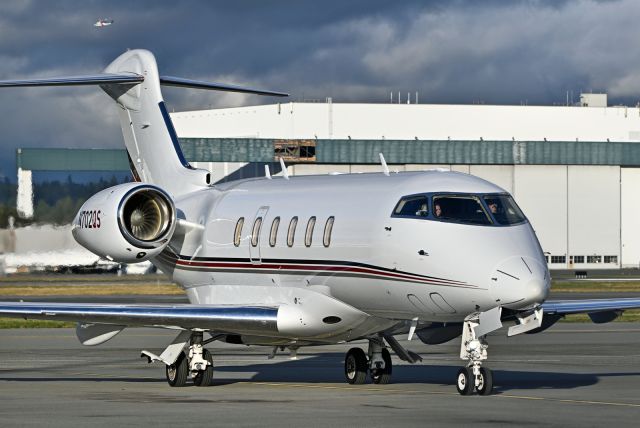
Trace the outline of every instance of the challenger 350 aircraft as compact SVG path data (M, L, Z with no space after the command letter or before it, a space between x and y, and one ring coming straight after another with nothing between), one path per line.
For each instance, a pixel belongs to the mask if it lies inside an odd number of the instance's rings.
M293 353L302 346L368 339L367 352L355 346L346 355L344 369L347 383L390 383L392 371L391 348L399 358L414 364L421 357L403 347L393 335L418 336L425 344L439 344L461 336L460 358L467 362L454 380L461 395L492 393L492 372L481 364L487 359L487 334L501 327L503 321L513 322L508 335L543 331L567 313L588 312L596 323L611 321L625 309L640 307L640 299L545 302L550 287L550 276L535 232L510 195L498 186L467 174L437 171L390 174L383 160L382 173L296 177L266 177L212 185L208 171L195 169L184 159L159 86L164 85L281 96L285 94L159 75L153 54L144 50L128 50L97 75L0 82L0 86L99 85L116 103L132 171L138 181L111 187L88 199L74 220L73 236L80 244L105 259L128 263L150 260L186 290L190 305L135 305L24 303L0 303L0 316L77 321L77 336L84 345L99 345L131 325L175 329L180 332L160 355L142 351L149 361L163 362L170 386L184 386L189 376L198 387L211 384L214 360L204 346L215 340L288 349Z

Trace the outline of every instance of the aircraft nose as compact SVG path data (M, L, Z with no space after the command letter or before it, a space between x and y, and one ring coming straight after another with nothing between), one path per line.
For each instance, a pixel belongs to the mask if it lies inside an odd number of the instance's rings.
M492 272L490 276L490 289L497 303L511 309L525 309L541 303L545 300L549 292L550 284L550 276L546 265L534 258L527 256L514 256L500 262Z

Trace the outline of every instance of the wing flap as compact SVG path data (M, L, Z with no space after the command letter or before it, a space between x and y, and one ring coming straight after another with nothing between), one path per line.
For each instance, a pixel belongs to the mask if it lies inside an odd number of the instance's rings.
M621 299L597 299L546 301L542 305L545 314L554 314L563 315L579 313L592 313L603 312L620 311L640 308L640 298L625 298Z
M279 307L257 306L207 305L122 305L88 304L0 302L0 316L30 319L40 319L124 326L146 326L189 329L194 328L213 330L222 332L263 335L269 335L278 333L277 318Z

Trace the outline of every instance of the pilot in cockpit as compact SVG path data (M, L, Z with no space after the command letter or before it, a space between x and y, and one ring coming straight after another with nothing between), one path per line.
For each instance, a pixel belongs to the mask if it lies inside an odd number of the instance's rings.
M416 216L424 217L428 215L428 207L426 202L425 202L421 204L420 209L416 211Z
M436 203L434 206L434 213L435 217L441 217L442 215L442 211L441 207L439 203Z

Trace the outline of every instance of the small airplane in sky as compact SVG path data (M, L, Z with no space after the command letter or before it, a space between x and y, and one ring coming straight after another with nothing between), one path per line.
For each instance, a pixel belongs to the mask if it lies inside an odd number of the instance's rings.
M83 247L108 260L129 263L149 260L185 289L190 304L174 305L69 304L38 302L0 303L0 316L77 321L76 335L84 345L99 345L130 326L147 326L177 330L177 336L160 355L142 350L149 362L162 362L170 386L185 386L190 375L196 386L209 386L213 375L213 356L204 346L215 341L272 347L274 356L278 349L288 349L293 356L301 346L368 340L367 351L355 346L345 354L344 377L349 384L390 383L392 372L391 348L401 360L416 364L422 358L400 344L396 336L417 337L426 344L440 344L460 337L460 358L466 362L454 380L459 394L491 394L493 383L492 371L483 365L488 356L487 335L509 322L508 335L542 332L567 314L586 312L595 323L612 321L626 309L640 308L640 298L560 301L547 301L551 279L542 250L532 227L509 193L486 180L457 172L432 171L391 174L381 155L381 173L289 177L285 165L281 177L272 177L267 169L264 177L212 185L209 171L193 168L184 157L161 93L161 85L280 96L288 94L159 75L154 55L145 50L131 50L119 56L101 74L45 79L1 81L0 87L98 84L116 103L132 173L137 181L108 188L91 197L78 212L73 224L73 236Z
M114 22L114 20L110 19L100 19L95 23L92 25L95 27L104 27L112 25Z

